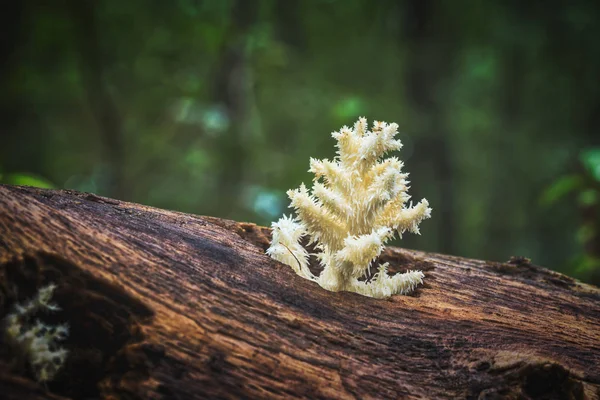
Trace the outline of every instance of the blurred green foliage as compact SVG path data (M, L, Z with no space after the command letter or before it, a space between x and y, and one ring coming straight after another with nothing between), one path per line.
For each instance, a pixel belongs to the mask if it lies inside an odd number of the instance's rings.
M17 173L13 173L5 174L0 173L0 183L8 184L13 185L21 185L37 187L42 188L51 189L55 188L53 184L47 180L41 177L30 174Z
M0 43L1 116L0 161L4 182L77 189L165 208L267 224L288 210L285 191L311 179L307 171L309 157L334 157L332 132L361 116L400 124L404 148L400 154L413 181L411 193L417 200L426 196L433 208L433 218L422 225L422 236L405 236L401 246L502 261L513 255L529 256L535 262L591 281L598 244L598 199L600 104L600 45L600 5L594 1L522 1L346 0L184 0L164 1L69 0L13 2L0 15L5 34Z
M580 213L579 224L575 236L582 250L575 255L570 262L571 270L579 277L596 283L600 281L600 148L590 148L582 151L579 156L580 166L579 172L560 177L546 189L541 198L541 204L546 207L567 206L575 204Z

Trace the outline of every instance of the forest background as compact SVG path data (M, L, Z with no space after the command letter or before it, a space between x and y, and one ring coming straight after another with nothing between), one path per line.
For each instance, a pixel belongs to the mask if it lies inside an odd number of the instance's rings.
M309 180L308 159L334 157L332 132L360 117L399 123L404 149L397 155L404 160L412 182L410 193L417 201L425 196L433 207L433 218L421 225L422 236L406 235L399 246L503 262L516 255L530 257L533 262L600 285L600 1L437 0L206 0L127 0L12 1L0 14L3 33L0 39L0 182L73 189L169 209L267 225L289 211L285 191Z

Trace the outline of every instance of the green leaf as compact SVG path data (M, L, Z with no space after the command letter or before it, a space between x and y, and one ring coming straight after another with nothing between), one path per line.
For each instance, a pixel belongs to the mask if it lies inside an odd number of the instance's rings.
M600 259L591 255L584 255L577 258L574 263L576 275L588 274L589 273L600 269Z
M575 190L583 187L585 182L583 177L579 175L568 175L560 178L548 187L543 193L540 199L540 204L543 206L551 206L564 197Z
M360 98L355 96L350 96L352 97L347 97L341 100L336 104L333 109L333 114L338 118L342 120L346 120L352 118L357 118L360 114L365 112L365 106L363 102Z
M14 185L34 186L32 187L46 188L50 189L55 187L51 182L41 177L32 174L18 173L7 174L3 182Z
M582 151L580 154L580 160L586 169L592 176L595 180L600 182L600 148L593 148Z
M578 199L579 204L583 206L593 206L597 204L598 202L598 192L594 189L587 189L579 194Z

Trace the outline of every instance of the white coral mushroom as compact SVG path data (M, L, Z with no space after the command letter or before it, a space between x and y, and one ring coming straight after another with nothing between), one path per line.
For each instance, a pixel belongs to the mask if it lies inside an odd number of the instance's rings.
M51 284L40 289L35 297L26 303L16 305L15 310L6 317L6 328L5 333L8 340L17 346L27 359L33 370L38 381L43 382L52 380L58 371L64 364L68 354L67 350L59 346L58 342L66 340L69 330L66 324L55 326L51 326L44 324L37 319L34 323L31 319L32 315L41 311L60 311L58 305L49 302L57 285Z
M395 157L380 160L385 153L401 149L402 145L395 137L398 127L396 123L375 122L371 131L367 131L367 120L361 117L351 129L346 126L331 135L337 140L338 155L331 161L311 159L309 171L316 175L311 193L303 183L298 189L287 191L293 208L297 211L298 218L284 217L273 225L273 239L267 253L275 259L291 266L298 275L317 282L323 287L332 291L352 291L366 296L380 298L409 293L422 281L424 274L420 271L410 271L392 276L387 275L387 263L379 266L377 271L369 281L358 279L369 275L371 263L383 252L384 245L397 231L401 237L406 230L418 234L420 221L430 217L431 209L426 199L421 200L416 206L406 206L409 199L407 173L400 173L403 163ZM318 256L323 268L319 276L313 275L308 266L308 253L299 242L303 236L309 236L311 241L317 243Z

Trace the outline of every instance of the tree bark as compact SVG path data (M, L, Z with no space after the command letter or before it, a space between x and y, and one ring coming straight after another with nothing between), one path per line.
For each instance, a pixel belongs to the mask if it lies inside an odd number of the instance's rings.
M69 322L70 334L64 345L70 351L65 367L46 387L36 382L19 352L3 341L0 351L0 394L10 399L100 398L104 399L329 398L436 398L523 398L598 399L600 395L600 289L532 264L528 259L515 258L504 264L388 247L382 257L396 271L423 269L426 282L412 295L377 300L346 292L333 293L295 275L290 268L265 256L271 230L256 225L167 211L78 192L0 186L0 317L50 283L57 284L54 300L62 310L42 317L53 323Z

